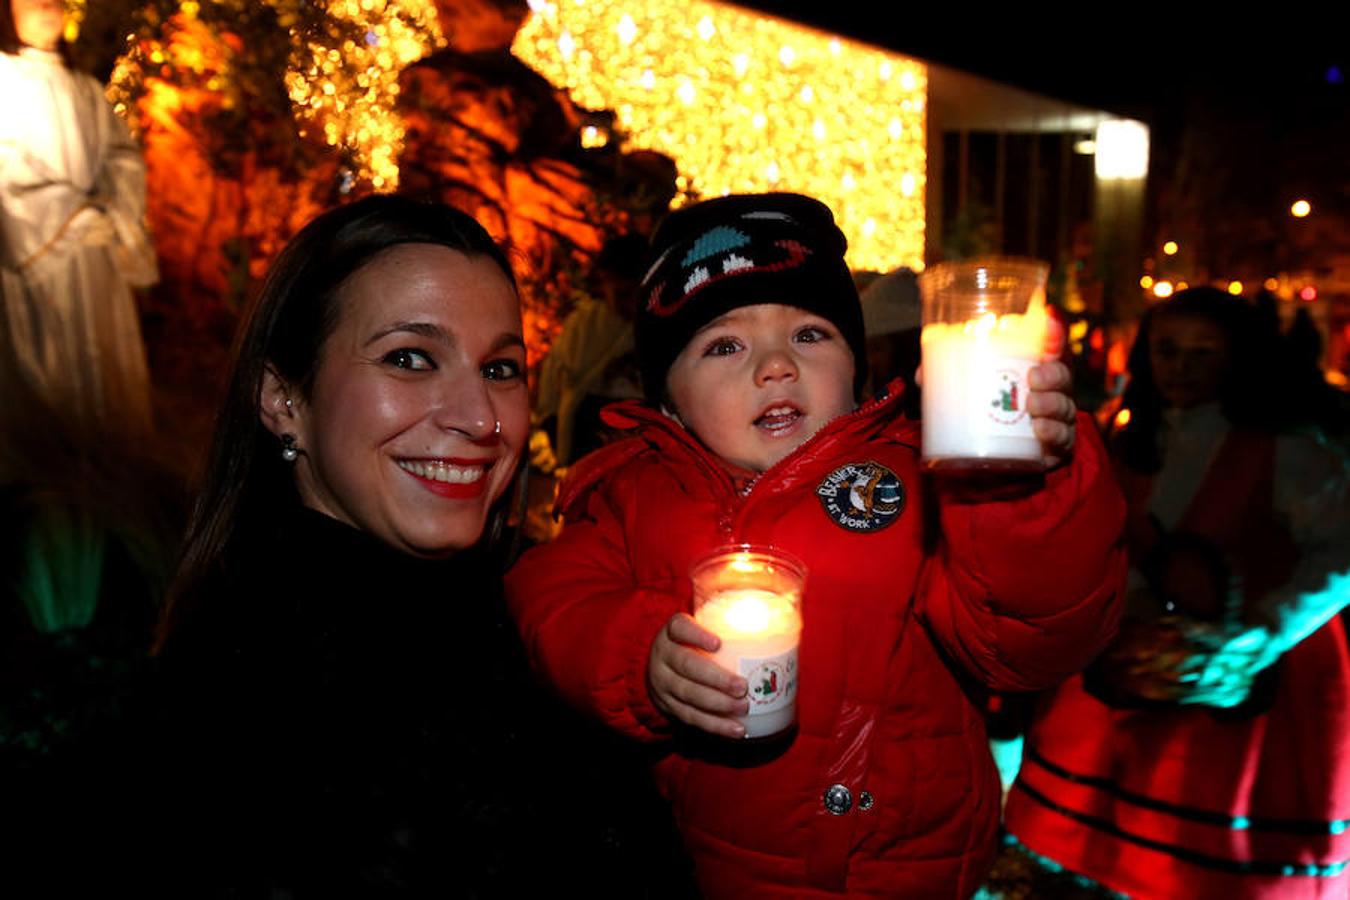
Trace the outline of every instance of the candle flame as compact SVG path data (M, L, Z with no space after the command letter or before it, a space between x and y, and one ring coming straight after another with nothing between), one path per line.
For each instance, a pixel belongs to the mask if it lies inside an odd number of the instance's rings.
M801 628L801 617L792 597L773 591L754 588L734 588L719 592L698 608L694 617L699 624L724 638L764 637L798 633Z
M987 345L999 355L1038 359L1044 354L1049 321L1045 292L1038 289L1032 296L1024 313L997 315L991 311L983 311L965 322L927 324L923 327L921 340L924 345L974 340Z
M979 339L987 339L994 331L999 323L999 317L991 312L986 312L976 318L966 323L966 331Z
M746 553L739 553L734 556L729 564L729 568L735 571L745 573L754 572L759 568L751 559L750 554Z
M744 596L729 606L726 613L726 620L735 630L746 633L760 633L767 629L772 612L763 597L755 596Z

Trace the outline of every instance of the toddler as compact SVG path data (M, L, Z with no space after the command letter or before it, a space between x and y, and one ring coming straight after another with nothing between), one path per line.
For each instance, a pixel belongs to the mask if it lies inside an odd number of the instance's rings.
M1113 633L1124 570L1120 543L1124 507L1089 419L1076 419L1067 367L1056 361L1032 369L1029 406L1038 436L1057 465L1040 477L998 479L994 491L923 478L919 469L920 424L900 416L901 382L859 407L866 362L862 313L844 258L845 240L825 205L795 194L725 196L673 213L653 237L654 260L642 285L635 334L646 399L608 408L607 421L631 435L578 462L559 499L566 524L556 541L529 551L507 579L510 602L537 668L571 701L634 739L663 743L655 774L676 815L703 892L708 897L970 896L994 856L1001 790L983 730L984 691L1042 689L1082 667ZM713 549L732 543L773 544L806 564L796 728L778 739L747 741L737 717L748 712L746 680L712 663L719 640L691 619L690 566ZM884 503L853 502L849 488L862 479Z

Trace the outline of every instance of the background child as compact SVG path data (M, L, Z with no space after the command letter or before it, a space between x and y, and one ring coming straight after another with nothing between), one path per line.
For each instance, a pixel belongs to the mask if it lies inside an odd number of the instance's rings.
M901 386L857 409L855 397L866 376L862 314L843 256L846 244L826 207L803 196L779 194L723 197L674 213L652 238L656 259L643 282L635 333L647 400L610 409L609 421L633 434L579 462L559 501L567 522L558 540L528 553L507 580L511 604L535 663L565 696L623 733L668 745L656 768L708 896L812 896L836 893L966 897L977 888L994 853L1000 785L985 740L979 685L1028 691L1051 684L1084 664L1113 632L1124 565L1118 542L1124 510L1092 428L1083 427L1077 447L1067 368L1056 362L1033 368L1030 410L1049 455L1070 459L1040 479L1003 482L1000 498L958 496L919 477L919 425L898 415ZM804 600L797 730L779 741L736 742L747 707L745 679L715 666L707 655L719 642L690 619L690 565L714 548L739 541L774 545L803 558L809 572ZM847 515L849 485L860 476L877 482L894 501Z

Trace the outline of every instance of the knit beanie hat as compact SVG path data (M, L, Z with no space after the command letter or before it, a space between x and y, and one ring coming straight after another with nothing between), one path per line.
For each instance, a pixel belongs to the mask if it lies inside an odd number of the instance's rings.
M827 206L812 198L786 193L725 196L672 212L652 236L652 262L641 284L635 330L635 342L647 401L656 407L662 401L668 369L700 328L735 308L766 303L789 305L819 315L836 326L852 352L855 366L854 393L859 393L867 375L863 320L858 295L843 257L848 244Z

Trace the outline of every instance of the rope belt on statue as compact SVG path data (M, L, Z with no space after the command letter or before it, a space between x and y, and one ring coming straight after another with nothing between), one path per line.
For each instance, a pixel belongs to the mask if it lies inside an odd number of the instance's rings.
M67 218L56 232L40 247L33 253L19 263L18 268L21 271L31 266L34 262L54 248L68 230L71 224L79 213L89 208L101 211L101 207L92 203L86 203L78 208Z

